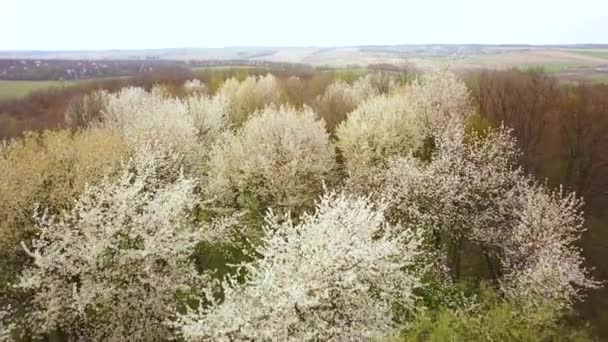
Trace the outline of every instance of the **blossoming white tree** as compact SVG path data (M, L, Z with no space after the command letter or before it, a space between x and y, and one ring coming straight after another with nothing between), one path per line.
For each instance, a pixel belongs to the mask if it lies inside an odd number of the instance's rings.
M275 77L268 73L267 75L262 77L250 76L241 82L233 78L227 80L218 91L218 95L228 99L228 103L227 110L228 116L235 125L240 126L248 119L249 115L256 111L271 105L279 105L281 98L281 89Z
M520 184L519 209L512 224L506 231L496 232L476 237L482 241L486 241L500 247L502 267L506 270L502 284L503 289L510 297L523 298L530 301L552 300L564 306L571 306L573 302L582 298L583 294L581 290L598 287L601 283L591 279L586 269L581 249L575 245L584 231L581 207L583 202L572 193L564 195L562 191L551 191L537 184L527 185Z
M231 99L226 95L222 93L212 97L199 94L191 94L183 99L165 96L157 87L150 92L140 88L124 88L116 94L107 94L107 104L103 114L102 125L107 126L123 135L133 147L148 145L177 157L185 172L198 176L206 174L209 154L214 144L225 138L230 126L230 117Z
M81 339L121 341L128 340L164 340L171 337L171 330L167 323L176 313L179 305L192 298L204 285L203 278L196 273L189 260L201 231L192 225L189 213L198 203L194 193L195 181L178 175L173 183L158 179L163 159L154 150L139 151L122 177L115 181L87 188L74 204L72 209L57 217L42 214L37 217L39 237L24 246L35 263L23 272L18 287L34 293L25 319L27 328L36 336L59 330Z
M214 150L210 161L209 182L209 192L230 203L239 196L246 195L255 200L261 209L270 207L285 214L288 210L297 211L312 206L314 199L320 194L323 181L330 177L335 164L333 147L329 141L329 137L322 121L316 120L314 113L308 109L301 111L289 108L268 108L252 117L229 139Z
M415 80L406 94L407 100L412 107L412 111L416 113L418 117L422 122L421 128L425 130L422 134L431 135L441 130L455 117L465 117L471 114L472 108L471 104L470 93L465 83L456 75L448 70L438 70L424 74L419 78Z
M315 99L313 106L318 114L325 120L328 130L333 133L340 123L344 121L347 115L358 107L363 102L382 93L381 90L376 87L374 83L377 77L371 74L365 76L358 78L352 85L342 80L335 81L328 86L323 93Z
M193 117L189 115L188 108L181 100L174 98L168 98L157 92L148 92L141 88L123 88L116 94L110 94L104 116L104 123L118 130L134 145L141 145L155 142L158 148L165 148L169 150L183 149L193 145L196 141L196 130Z
M392 157L409 155L418 152L455 121L458 121L469 114L469 93L465 84L450 72L436 72L429 75L424 75L404 92L397 92L386 96L374 97L363 103L353 112L349 114L347 120L337 128L338 146L344 158L346 168L352 188L358 191L371 191L379 185L378 180L374 180L380 172L386 168L386 162Z
M361 190L370 190L378 185L371 178L376 177L380 171L384 169L389 157L410 154L422 144L423 139L416 114L410 110L410 105L403 96L396 95L392 96L381 96L373 98L363 103L353 112L349 114L348 119L337 128L337 145L344 159L345 167L350 181Z
M239 265L246 271L246 279L243 283L233 277L224 282L224 299L197 312L182 316L183 334L189 340L242 341L248 340L265 341L336 341L357 340L389 333L397 324L396 309L410 309L413 302L412 290L419 285L419 275L413 268L418 253L419 239L410 231L388 225L383 218L384 205L373 206L366 198L329 193L322 197L314 214L305 216L300 224L294 225L290 221L279 223L273 215L269 215L263 242L257 251L262 257L252 263Z
M392 199L389 217L403 221L407 225L423 230L435 249L443 250L446 243L453 244L452 250L457 252L448 259L454 279L460 276L460 257L465 239L480 245L493 277L500 283L504 292L511 296L531 300L553 300L566 306L579 297L581 288L593 288L598 284L589 278L579 249L574 246L582 231L582 217L579 200L572 194L565 196L550 191L533 181L515 166L516 148L509 131L504 129L489 132L486 136L465 135L463 125L456 125L446 131L437 141L437 148L429 163L410 157L403 157L392 161L384 178L385 184L383 195ZM498 264L494 266L489 258L497 259Z
M212 97L200 96L191 96L186 98L185 102L188 111L192 118L195 129L196 127L198 139L203 146L210 146L216 143L219 138L229 129L231 125L228 113L229 100L221 94Z

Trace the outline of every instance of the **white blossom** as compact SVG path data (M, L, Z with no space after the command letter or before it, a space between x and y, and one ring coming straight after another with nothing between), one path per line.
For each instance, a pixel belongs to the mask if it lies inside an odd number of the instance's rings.
M322 121L316 120L314 113L308 109L301 111L286 107L276 108L269 108L253 116L229 139L223 144L217 146L211 156L209 176L209 190L211 194L222 197L230 202L239 194L248 194L259 203L262 209L269 206L284 213L291 209L297 211L310 206L321 191L323 180L327 180L335 165L333 146L329 143L329 136Z
M371 99L363 103L353 112L349 114L347 120L340 125L337 130L337 145L344 159L345 167L351 182L374 185L369 178L374 177L383 168L390 157L409 154L421 145L424 137L421 133L418 117L411 109L408 99L401 95L382 95Z
M183 87L186 93L204 93L208 90L207 89L206 85L199 80L197 79L187 80L183 85Z
M582 217L579 200L572 194L566 196L551 192L528 177L515 164L517 153L515 143L508 130L502 129L488 133L486 137L465 135L463 126L449 128L437 141L437 148L429 163L410 157L403 157L393 160L383 178L384 184L383 195L392 200L389 216L392 220L400 220L406 225L423 230L429 240L444 238L454 239L465 238L480 245L488 255L499 259L502 276L499 280L505 293L514 296L526 297L530 300L555 300L564 304L571 304L573 300L580 298L580 289L596 287L597 283L590 279L584 266L581 251L574 246L582 231ZM436 243L434 248L444 248Z
M7 342L12 341L11 335L13 330L16 326L14 324L9 322L7 317L10 317L10 306L2 309L0 306L0 342Z
M176 98L168 98L156 92L147 92L141 88L122 88L118 93L109 95L107 107L104 113L104 120L106 124L122 132L129 141L137 146L154 142L157 147L171 150L182 149L196 143L196 130L193 117L189 115L188 108L182 101Z
M175 175L175 181L168 183L162 178L163 160L154 149L144 152L140 151L118 180L87 188L78 198L71 209L56 217L42 213L36 217L40 237L24 245L34 264L24 271L17 286L22 289L33 291L33 296L26 319L27 328L37 335L46 333L59 329L81 339L121 341L128 340L165 340L173 335L167 323L175 316L179 305L192 298L205 283L192 267L190 258L201 231L191 223L189 214L198 203L194 191L197 182L180 175Z
M554 300L565 305L570 305L582 296L581 289L596 288L601 284L591 279L585 267L581 249L575 245L584 231L581 207L583 203L573 193L564 195L562 191L550 191L539 185L522 185L520 207L516 214L514 224L500 235L503 268L507 271L502 282L503 288L508 295L531 300Z
M329 193L322 197L314 214L304 216L300 224L295 225L290 221L279 223L277 217L271 215L267 218L266 235L257 251L262 257L251 263L239 265L241 270L246 272L246 279L240 283L235 276L224 281L224 297L222 301L181 317L183 335L189 340L240 341L358 341L374 336L385 335L397 327L396 309L410 309L413 301L412 290L420 285L418 275L413 269L418 252L419 240L412 232L388 225L383 218L384 205L373 206L366 198Z
M427 73L416 79L406 93L407 100L412 107L412 111L416 113L418 117L422 122L422 128L426 130L423 134L433 134L443 129L453 118L464 117L468 116L472 110L470 93L465 83L461 80L453 73L447 70L441 70Z
M281 98L281 90L277 80L273 75L269 74L263 77L249 76L242 83L233 78L227 80L218 91L218 95L223 97L228 100L228 116L235 125L240 126L248 119L249 115L270 105L279 105Z
M186 173L201 176L206 173L209 155L213 145L225 138L230 126L229 116L230 106L230 100L223 93L212 97L197 94L193 94L183 99L174 98L163 95L157 86L150 93L140 88L125 88L116 94L108 95L107 107L104 113L103 124L121 133L134 147L151 145L167 154L177 156Z
M347 120L337 128L338 146L344 158L352 189L368 191L378 186L373 180L386 166L386 162L391 158L409 155L425 147L424 144L443 134L443 131L460 122L469 114L470 108L469 94L465 84L454 75L449 73L435 73L424 76L403 92L395 92L389 95L374 97L361 104L357 109L348 115Z

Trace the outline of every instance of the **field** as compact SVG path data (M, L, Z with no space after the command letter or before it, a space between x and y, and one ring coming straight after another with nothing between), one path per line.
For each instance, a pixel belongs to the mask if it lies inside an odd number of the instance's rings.
M55 88L60 88L73 85L77 83L73 81L22 81L0 80L0 101L3 100L16 99L24 97L33 92L41 90L45 90Z
M346 47L251 47L195 48L147 50L93 51L13 52L0 50L0 79L29 80L43 78L39 80L74 79L123 76L155 71L183 72L187 70L200 71L211 67L226 68L237 66L255 67L266 66L276 69L277 65L298 64L304 66L331 68L360 67L377 64L386 64L401 67L413 67L423 70L445 66L466 71L486 68L497 69L518 68L522 69L539 68L568 80L596 80L604 78L595 74L608 74L608 48L604 45L571 45L545 46L523 45L443 45L430 45L358 46Z

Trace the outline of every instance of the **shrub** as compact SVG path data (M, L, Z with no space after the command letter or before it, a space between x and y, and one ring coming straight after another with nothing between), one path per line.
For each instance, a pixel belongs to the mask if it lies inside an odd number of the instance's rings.
M167 323L176 313L179 305L193 299L197 288L202 288L203 280L191 265L190 258L200 232L191 222L189 214L197 204L194 180L180 176L170 185L157 178L164 158L149 149L138 153L121 177L114 181L105 181L97 186L87 187L74 203L73 208L58 216L50 215L47 210L36 215L36 224L40 232L39 237L24 247L35 262L23 272L18 285L20 289L34 292L24 320L24 328L29 329L35 337L58 330L76 338L90 340L165 340L171 337L171 330Z
M229 204L251 200L259 210L271 207L282 214L290 210L297 214L302 210L312 206L312 202L320 192L324 180L328 180L334 167L334 152L323 122L315 120L315 114L308 109L301 111L283 107L279 109L269 108L255 115L225 143L216 147L212 154L210 165L210 192Z
M227 341L231 340L332 341L359 340L389 332L396 326L397 308L412 308L412 290L419 285L417 273L408 270L413 266L417 254L418 240L411 232L387 225L383 217L383 205L376 207L364 198L330 194L323 196L314 214L304 216L300 224L294 225L290 221L279 223L275 216L269 216L263 243L257 251L262 257L251 263L239 265L247 273L245 282L239 282L233 277L224 282L224 298L222 302L181 317L183 324L182 333L189 340L208 340Z

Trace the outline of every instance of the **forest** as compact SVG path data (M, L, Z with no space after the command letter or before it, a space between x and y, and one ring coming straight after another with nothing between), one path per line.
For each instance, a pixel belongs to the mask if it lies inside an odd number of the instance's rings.
M608 154L608 84L584 82L566 83L539 70L482 70L457 73L447 67L424 71L378 64L365 69L318 69L282 66L189 70L169 69L123 78L103 79L36 93L23 98L0 101L0 223L0 341L558 341L595 341L608 337L608 265L604 262L608 252Z

